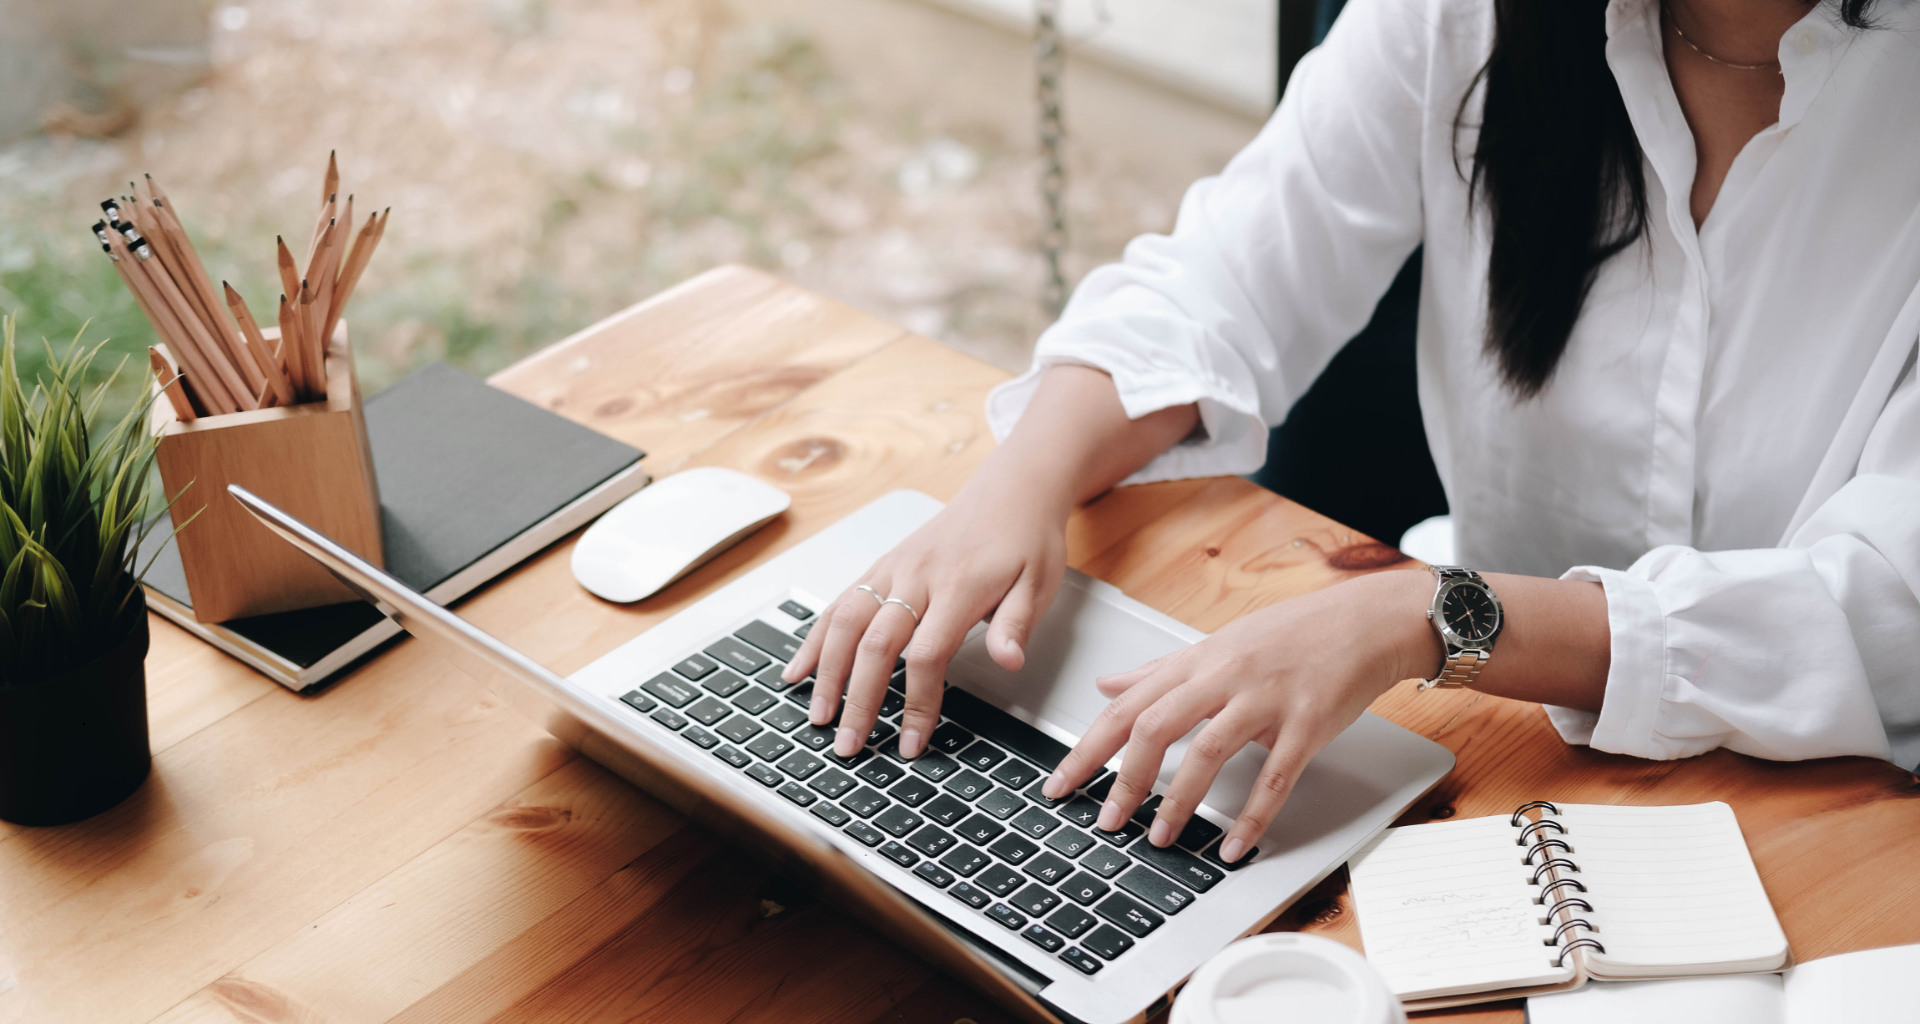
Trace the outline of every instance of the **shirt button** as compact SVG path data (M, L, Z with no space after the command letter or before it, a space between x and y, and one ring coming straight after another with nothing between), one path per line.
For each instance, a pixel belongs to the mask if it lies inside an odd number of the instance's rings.
M1793 36L1793 46L1802 54L1812 53L1819 44L1819 35L1812 27L1804 26Z

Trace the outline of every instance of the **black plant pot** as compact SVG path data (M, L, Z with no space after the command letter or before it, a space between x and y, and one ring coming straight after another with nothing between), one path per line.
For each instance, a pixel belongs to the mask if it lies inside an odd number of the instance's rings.
M140 786L151 770L144 663L150 640L143 593L136 589L136 622L124 638L96 660L59 677L21 686L0 686L0 819L22 825L41 826L66 824L94 816L121 802Z

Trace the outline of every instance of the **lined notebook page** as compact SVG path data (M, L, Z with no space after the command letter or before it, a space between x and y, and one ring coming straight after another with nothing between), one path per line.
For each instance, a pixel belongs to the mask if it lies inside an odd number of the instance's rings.
M1551 931L1541 925L1515 831L1505 815L1391 828L1349 862L1353 895L1366 956L1401 999L1415 999L1562 982L1573 979L1574 967L1553 968L1555 950L1542 944Z
M1667 807L1638 807L1560 804L1561 815L1594 911L1591 915L1606 953L1590 953L1589 972L1615 978L1726 973L1777 968L1785 962L1788 946L1730 807L1723 802Z

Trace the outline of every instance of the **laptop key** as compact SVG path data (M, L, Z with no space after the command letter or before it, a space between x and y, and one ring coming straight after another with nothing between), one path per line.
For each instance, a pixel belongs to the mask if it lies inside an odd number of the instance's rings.
M807 721L807 714L792 706L782 705L771 710L761 716L760 720L773 729L784 733Z
M942 702L942 713L980 738L990 740L998 747L1050 771L1057 767L1070 749L1039 730L964 690L955 688L948 690Z
M1070 939L1075 939L1084 934L1086 930L1097 923L1097 919L1087 912L1069 903L1047 920L1052 927Z
M762 734L744 746L747 751L766 761L776 761L795 749L794 744L776 733L768 732Z
M950 721L943 723L936 728L928 744L930 749L949 755L956 754L974 741L973 733L956 723Z
M1136 938L1145 936L1165 922L1162 916L1125 895L1115 892L1093 908L1097 914L1125 930Z
M956 876L933 861L927 861L918 865L913 871L916 876L938 888L945 888L956 880Z
M799 780L806 780L825 767L825 763L819 759L804 751L796 751L776 764L780 769Z
M750 715L759 715L777 703L777 697L760 687L754 686L732 698L731 703Z
M1085 854L1079 861L1080 867L1104 878L1111 878L1133 864L1131 859L1115 850L1102 847L1097 847Z
M804 708L810 707L813 688L815 680L811 677L796 686L784 695L785 700Z
M828 801L820 801L811 807L810 812L833 826L838 827L846 824L852 820L852 815L842 808Z
M710 675L702 684L705 689L723 698L728 697L748 686L748 681L737 674L729 671L721 670Z
M805 640L818 620L807 622L794 631L796 637Z
M983 776L971 770L964 768L944 780L943 788L963 800L971 801L987 793L992 787L992 783Z
M912 761L909 766L910 770L936 783L941 782L959 769L958 764L944 754L929 752Z
M1003 897L1019 888L1025 881L1019 874L1004 865L995 863L981 871L978 877L974 879L974 883L997 897Z
M798 781L789 781L777 790L781 796L798 805L804 807L811 805L818 800L818 795L804 788Z
M929 857L937 857L955 845L956 841L954 837L935 825L927 824L906 839L908 845Z
M1030 807L1013 818L1010 823L1012 827L1033 838L1043 838L1062 824L1059 819L1035 807Z
M1064 939L1038 924L1031 924L1020 933L1023 938L1041 948L1051 952L1060 950L1064 944Z
M690 683L670 673L661 673L640 686L641 690L675 708L683 707L690 703L699 695L699 691Z
M1022 794L1025 798L1042 807L1050 809L1057 808L1066 803L1073 798L1071 794L1056 798L1047 797L1042 791L1044 781L1029 786Z
M872 759L857 770L856 775L863 780L880 789L885 789L901 779L906 773L906 769L899 764L883 759Z
M776 693L787 689L791 684L787 683L782 676L786 668L785 664L775 662L754 677L754 681L767 689Z
M1116 847L1125 847L1146 833L1146 828L1133 821L1127 821L1122 823L1121 829L1114 831L1108 831L1097 829L1092 829L1092 834L1103 841Z
M1257 847L1248 850L1242 854L1240 858L1230 863L1223 860L1220 856L1218 845L1206 849L1201 855L1205 860L1229 872L1237 871L1253 861L1259 852Z
M939 792L933 785L919 778L907 777L888 791L890 796L909 806L920 807Z
M838 799L858 784L851 776L837 769L829 768L820 773L809 782L809 787L821 793L829 799Z
M1042 886L1035 884L1029 884L1007 900L1011 905L1022 912L1035 917L1042 916L1060 904L1060 898Z
M1082 945L1098 955L1108 960L1114 959L1126 952L1134 944L1132 939L1110 925L1102 925L1082 940Z
M653 710L659 705L657 701L638 690L632 690L618 699L640 713L644 714Z
M882 812L873 818L873 824L897 838L904 836L922 824L925 820L905 807L897 805Z
M962 764L981 772L987 772L1009 756L1005 752L982 739L972 744L955 756Z
M1158 808L1163 799L1161 795L1156 794L1150 796L1139 805L1131 817L1131 820L1145 827L1150 827L1153 821Z
M987 893L966 882L960 882L949 889L948 894L976 909L984 908L993 898Z
M941 864L962 877L970 877L990 862L989 858L977 848L961 842L941 857Z
M920 860L919 855L897 842L890 840L882 844L878 852L904 867L910 867Z
M841 804L860 817L865 818L881 811L892 803L889 799L870 787L863 786L842 800Z
M883 721L876 721L865 742L868 746L877 747L896 735L896 730L890 725Z
M829 725L806 725L794 731L790 736L795 742L816 752L827 750L832 746L836 729Z
M687 719L667 707L660 707L649 716L652 720L670 730L677 730L687 725Z
M772 659L761 651L730 636L721 638L704 649L704 653L724 666L751 677L769 665Z
M718 699L709 696L704 698L685 710L686 715L704 725L712 726L732 714L733 709Z
M1112 786L1117 779L1116 773L1105 771L1084 789L1084 795L1098 802L1104 802L1110 793Z
M1102 806L1084 797L1077 797L1056 812L1069 822L1082 828L1091 828L1098 819Z
M691 725L679 734L685 739L704 749L713 749L719 742L719 738L698 725Z
M1018 791L1041 779L1045 773L1033 766L1017 760L1007 760L989 774L992 779L1011 790Z
M843 768L852 769L857 767L872 757L872 751L865 748L857 750L853 755L846 757L839 756L830 749L820 751L821 755Z
M1020 865L1039 851L1039 847L1016 833L1010 833L992 844L989 848L989 852L1015 866Z
M951 827L969 813L967 805L947 794L943 794L919 808L922 814L944 825Z
M843 828L843 832L868 847L874 847L886 839L884 834L864 822L854 821Z
M813 610L792 600L788 600L783 602L778 606L779 610L796 620L804 620L809 619L815 614Z
M1136 866L1116 879L1115 885L1145 901L1148 906L1167 914L1176 914L1190 904L1195 897L1191 892L1145 866Z
M736 768L746 768L753 763L752 758L743 752L732 746L722 745L713 751L716 756Z
M1090 975L1097 973L1103 966L1100 961L1089 955L1078 947L1070 946L1060 952L1059 959L1085 974Z
M1062 894L1082 905L1090 905L1111 891L1111 886L1085 871L1076 873L1059 887Z
M891 719L900 714L904 709L905 699L901 693L889 689L883 697L881 704L878 709L878 715L883 718Z
M1220 866L1204 861L1176 848L1157 848L1148 843L1139 843L1130 849L1134 857L1169 876L1195 892L1206 892L1225 876Z
M996 903L988 909L987 915L994 920L1012 930L1023 928L1027 923L1027 919L1017 911L1003 903Z
M802 642L789 633L761 620L755 620L735 630L734 636L783 662L791 662Z
M1066 828L1055 832L1045 840L1045 845L1068 859L1077 857L1093 845L1094 841L1089 835L1072 828Z
M697 681L711 673L719 667L715 661L701 654L694 654L673 666L673 670L687 679Z
M763 764L755 763L748 766L744 771L756 781L770 788L785 783L785 777L773 769Z
M716 732L736 743L745 743L764 730L761 724L752 718L742 714L736 714L716 727Z
M985 845L1005 833L1006 828L992 819L976 813L960 823L955 830L962 838L980 845Z
M1005 820L1027 806L1026 802L1006 789L996 788L976 802L976 808L989 814L998 819Z
M1051 885L1057 883L1072 873L1072 865L1067 861L1051 853L1041 853L1024 866L1024 872L1046 884Z

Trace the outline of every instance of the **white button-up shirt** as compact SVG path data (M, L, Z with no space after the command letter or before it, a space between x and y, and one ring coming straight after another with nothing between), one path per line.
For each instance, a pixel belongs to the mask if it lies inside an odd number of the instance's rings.
M1407 255L1425 243L1417 347L1420 399L1429 443L1450 501L1460 562L1481 569L1600 581L1606 592L1613 655L1601 713L1548 709L1566 740L1650 758L1685 757L1721 746L1777 760L1855 754L1920 761L1920 393L1914 371L1920 295L1920 3L1880 0L1872 30L1851 30L1823 3L1784 36L1778 53L1786 85L1778 122L1745 145L1699 231L1688 212L1696 149L1664 65L1657 0L1614 0L1607 12L1607 57L1644 153L1651 217L1645 240L1603 266L1550 386L1530 402L1512 398L1483 350L1489 253L1484 210L1469 216L1467 182L1479 97L1456 137L1454 115L1492 43L1490 0L1354 0L1322 46L1303 59L1272 121L1219 175L1192 186L1171 236L1144 235L1081 284L1061 320L1038 340L1034 369L990 396L989 421L1003 438L1050 364L1079 362L1111 373L1129 416L1198 402L1203 431L1149 464L1129 482L1254 471L1264 459L1266 435L1360 326Z

